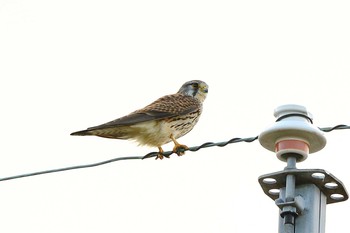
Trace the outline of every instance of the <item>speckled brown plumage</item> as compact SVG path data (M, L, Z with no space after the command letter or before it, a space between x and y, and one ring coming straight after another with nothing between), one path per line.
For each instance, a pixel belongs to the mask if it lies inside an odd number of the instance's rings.
M71 135L92 135L109 138L122 139L129 139L136 140L141 145L157 146L160 152L157 158L163 158L161 146L171 141L175 143L174 151L181 155L181 153L177 152L179 147L187 147L178 143L176 139L188 133L194 126L197 122L202 111L202 104L206 97L208 90L207 84L199 80L194 80L185 83L176 94L168 95L162 97L143 108L135 111L125 116L98 126L88 128L88 129L72 133Z

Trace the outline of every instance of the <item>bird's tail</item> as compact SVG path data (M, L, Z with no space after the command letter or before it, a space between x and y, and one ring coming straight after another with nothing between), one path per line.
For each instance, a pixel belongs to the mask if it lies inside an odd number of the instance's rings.
M85 130L74 132L69 135L71 135L75 136L76 135L78 136L93 135L101 137L119 139L127 139L132 138L135 133L137 133L134 128L127 126L121 126L123 127L100 128L92 127Z
M86 130L82 130L80 131L74 132L69 135L75 136L79 136L94 135L90 132L92 131Z

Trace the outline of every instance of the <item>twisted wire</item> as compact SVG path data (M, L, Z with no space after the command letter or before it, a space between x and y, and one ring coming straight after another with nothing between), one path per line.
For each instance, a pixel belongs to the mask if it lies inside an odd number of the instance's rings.
M215 142L206 142L199 146L189 147L188 149L182 148L178 149L180 150L176 152L175 151L171 151L163 152L162 155L166 157L167 157L174 153L181 152L190 151L195 152L201 149L211 147L217 146L218 147L223 147L228 145L229 144L241 142L252 142L258 139L258 136L254 137L244 138L233 138L227 141L214 143ZM151 158L152 157L156 157L159 153L160 152L151 152L147 154L141 159Z
M46 170L37 172L29 173L18 175L0 178L0 182L10 180L27 177L46 174L59 172L78 169L89 168L99 166L118 161L125 160L141 160L149 158L156 157L160 152L151 152L143 156L138 156L120 157L107 160L95 163L82 165L73 166L55 169ZM178 152L171 151L167 151L162 153L163 156L167 157L174 153L189 151L195 152L202 149L216 146L219 147L224 147L230 144L236 143L243 142L251 143L258 139L258 135L254 137L242 138L233 138L227 141L214 143L215 142L206 142L199 146L194 146L187 149L181 147ZM341 124L342 125L337 125L333 127L329 127L319 128L321 130L325 132L330 132L334 130L350 129L350 126Z
M320 130L326 132L330 132L334 130L349 129L350 129L350 126L342 124L338 125L337 125L333 127L329 127L319 128Z

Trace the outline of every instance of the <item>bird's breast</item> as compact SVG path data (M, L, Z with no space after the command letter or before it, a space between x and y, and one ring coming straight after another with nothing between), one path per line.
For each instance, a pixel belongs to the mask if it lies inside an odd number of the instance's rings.
M139 123L131 127L135 129L135 133L132 138L137 141L141 145L156 146L161 146L171 141L170 137L172 134L174 138L179 138L190 132L198 121L200 116L201 110L187 114L186 115L171 117L164 119L151 121L147 122Z
M178 138L183 136L189 132L191 131L198 121L201 113L201 112L200 108L198 111L192 112L188 114L167 119L166 123L175 138Z

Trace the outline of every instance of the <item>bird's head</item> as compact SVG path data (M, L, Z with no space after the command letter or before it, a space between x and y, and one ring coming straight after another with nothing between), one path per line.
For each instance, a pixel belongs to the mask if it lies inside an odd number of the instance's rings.
M178 92L179 93L186 95L191 96L197 99L202 102L204 101L208 92L208 86L205 82L198 80L193 80L185 83L182 86Z

